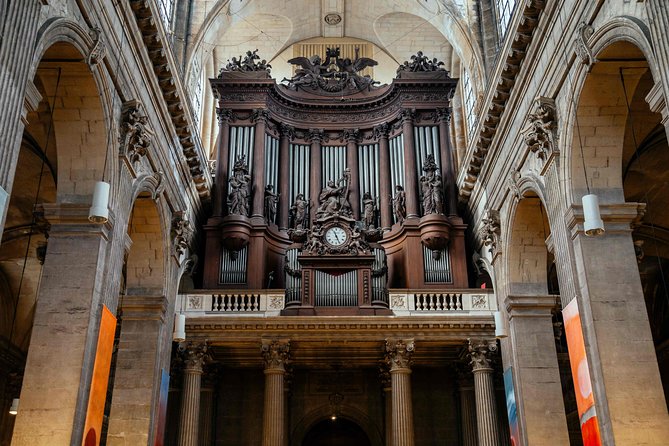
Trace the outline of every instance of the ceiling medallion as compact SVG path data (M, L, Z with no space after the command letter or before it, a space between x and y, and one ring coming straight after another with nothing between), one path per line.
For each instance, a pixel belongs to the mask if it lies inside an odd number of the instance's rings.
M337 25L341 23L342 19L341 15L337 13L329 13L324 17L324 21L329 25L333 26Z

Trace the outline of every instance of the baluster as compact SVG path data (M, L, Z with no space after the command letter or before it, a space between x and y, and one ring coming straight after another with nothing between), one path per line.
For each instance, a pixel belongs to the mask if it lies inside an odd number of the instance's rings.
M212 294L211 306L210 311L215 311L216 309L216 295L214 295Z
M259 311L260 309L260 299L261 299L260 295L254 295L254 304L252 308L253 311Z
M457 308L458 310L462 310L462 294L460 293L461 294L456 294L457 306Z
M223 299L221 295L219 293L216 297L216 309L217 311L221 311L222 307L222 299Z
M447 293L445 297L445 310L448 311L455 309L455 305L453 299L453 294L449 293Z
M448 309L448 294L444 295L446 294L441 293L439 296L438 308L436 308L440 311L443 311Z

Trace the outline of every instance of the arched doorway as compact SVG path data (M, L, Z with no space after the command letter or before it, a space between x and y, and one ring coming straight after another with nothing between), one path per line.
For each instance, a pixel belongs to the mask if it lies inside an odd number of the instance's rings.
M371 446L371 443L367 435L360 426L352 421L341 418L333 419L325 419L317 423L307 432L301 446Z

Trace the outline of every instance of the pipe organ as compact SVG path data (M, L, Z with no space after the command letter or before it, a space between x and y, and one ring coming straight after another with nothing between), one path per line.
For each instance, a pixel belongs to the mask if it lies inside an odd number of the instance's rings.
M456 188L450 134L450 102L457 82L436 64L400 70L391 84L380 86L368 76L358 74L362 67L376 63L367 57L336 63L340 71L332 71L336 50L328 50L327 60L321 65L320 58L294 58L290 63L299 64L295 77L278 84L265 69L227 67L210 83L216 97L219 128L213 213L205 225L206 236L203 286L208 289L233 288L273 288L286 289L286 314L319 314L327 309L387 315L387 288L463 288L468 287L464 238L465 227L456 209Z

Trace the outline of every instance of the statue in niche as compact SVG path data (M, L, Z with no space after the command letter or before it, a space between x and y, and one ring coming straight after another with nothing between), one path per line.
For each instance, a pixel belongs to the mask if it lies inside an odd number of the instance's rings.
M362 199L363 207L362 220L364 225L364 229L374 229L375 227L377 209L376 205L376 201L369 192L365 192Z
M443 214L443 187L441 178L438 174L438 169L434 157L431 153L427 158L422 169L426 174L420 177L420 182L422 195L423 215L434 214Z
M300 193L296 197L294 202L290 209L291 221L289 227L296 230L302 230L307 227L307 223L309 212L309 203L305 200L304 195Z
M278 203L280 194L275 193L273 192L274 186L270 184L266 186L264 194L264 212L265 220L267 224L276 224L276 216Z
M251 176L249 174L245 156L241 155L235 162L233 169L233 174L229 181L230 191L228 198L228 202L229 214L236 215L248 216L249 206Z
M350 169L344 169L343 177L336 181L330 180L322 191L319 197L320 205L316 213L317 218L323 217L336 214L351 217L352 213L351 206L348 200L349 189L350 185Z
M396 222L401 224L406 218L406 195L404 190L401 185L396 185L395 190L396 190L395 195L393 198L393 210Z

